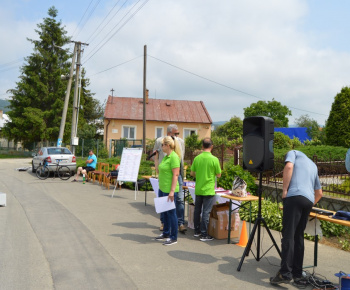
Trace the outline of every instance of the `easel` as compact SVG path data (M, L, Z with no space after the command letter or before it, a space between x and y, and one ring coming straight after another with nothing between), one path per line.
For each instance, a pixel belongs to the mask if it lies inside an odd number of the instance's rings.
M253 241L256 230L258 230L257 243L257 254L258 255L254 256L257 261L259 261L274 245L276 249L280 257L281 257L281 252L277 245L275 240L272 235L268 227L266 222L262 216L261 213L262 188L262 173L260 170L259 177L259 185L258 194L259 198L258 215L251 233L250 234L248 242L237 269L239 272L246 256L248 256ZM273 244L261 257L260 254L260 248L261 242L260 244L261 230L261 223L263 223L273 243Z
M114 189L111 198L113 198L115 190L117 186L118 182L134 182L135 184L135 201L136 199L136 194L138 191L138 181L137 183L139 169L142 155L142 148L123 148L119 170L118 175Z

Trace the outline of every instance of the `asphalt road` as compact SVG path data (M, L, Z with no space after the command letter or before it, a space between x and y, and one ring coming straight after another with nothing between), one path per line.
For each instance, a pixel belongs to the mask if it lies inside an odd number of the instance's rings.
M246 257L240 272L236 270L244 249L232 244L228 245L225 240L216 240L209 242L201 242L193 236L193 230L188 230L186 235L179 234L178 244L168 247L162 245L153 238L159 234L159 217L155 212L153 204L154 193L148 193L147 207L144 203L144 193L140 192L135 199L134 191L124 189L116 191L115 197L111 198L112 190L107 190L96 184L66 181L50 178L44 181L37 179L31 170L18 172L15 168L30 167L30 159L2 159L0 163L0 191L7 194L7 207L0 207L0 289L123 289L200 289L207 288L230 289L272 289L268 279L278 271L280 260L274 247L259 261L255 261L253 254ZM336 284L337 279L333 274L340 271L350 272L350 253L323 245L319 245L319 265L314 271ZM305 264L311 265L313 261L313 243L306 240ZM262 229L262 239L261 248L263 252L270 248L271 242L266 232ZM278 244L280 244L280 234L272 231ZM291 285L284 285L279 289L296 289Z

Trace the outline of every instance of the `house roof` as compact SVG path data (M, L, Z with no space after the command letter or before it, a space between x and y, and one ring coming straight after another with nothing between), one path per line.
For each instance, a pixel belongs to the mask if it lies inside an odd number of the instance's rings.
M203 102L199 101L173 100L155 99L149 98L146 104L146 121L153 121L177 122L188 123L198 123L211 124L212 121L208 112ZM143 99L141 98L115 97L109 96L106 106L104 117L107 119L132 120L143 120Z

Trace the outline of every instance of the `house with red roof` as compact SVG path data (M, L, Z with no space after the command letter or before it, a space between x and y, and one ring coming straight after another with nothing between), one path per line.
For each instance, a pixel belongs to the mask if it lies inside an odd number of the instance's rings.
M184 139L192 134L197 134L200 139L211 136L211 130L212 120L203 102L201 101L177 100L155 99L149 98L146 94L146 139L154 139L166 135L167 126L171 124L175 124L179 127L180 138ZM125 138L130 140L143 139L143 98L131 98L125 97L109 96L106 104L104 116L104 141L109 145L109 140Z

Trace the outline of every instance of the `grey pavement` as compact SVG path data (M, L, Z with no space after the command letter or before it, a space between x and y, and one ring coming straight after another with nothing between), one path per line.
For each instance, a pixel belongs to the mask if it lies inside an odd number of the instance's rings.
M97 184L66 181L51 178L41 181L30 171L17 171L16 168L30 166L30 159L1 159L0 164L0 192L7 193L7 207L0 207L0 289L180 289L195 289L208 288L231 289L297 289L289 283L278 287L270 286L269 277L275 275L279 268L280 259L274 246L258 262L251 253L245 259L240 272L236 270L245 249L233 244L227 244L227 240L216 240L208 242L202 242L193 237L193 230L189 229L185 234L179 233L178 244L166 247L153 239L159 234L159 216L155 212L153 200L154 192L148 192L145 206L145 192L139 192L136 196L133 190L123 189L115 191L115 197L111 199L112 189L106 190ZM306 269L337 284L337 279L333 274L340 271L350 272L350 253L320 244L319 246L318 267ZM305 265L313 265L314 242L305 241ZM261 247L262 254L271 247L272 243L265 229L262 228ZM279 232L271 231L279 247L281 238ZM251 249L256 255L256 238Z

